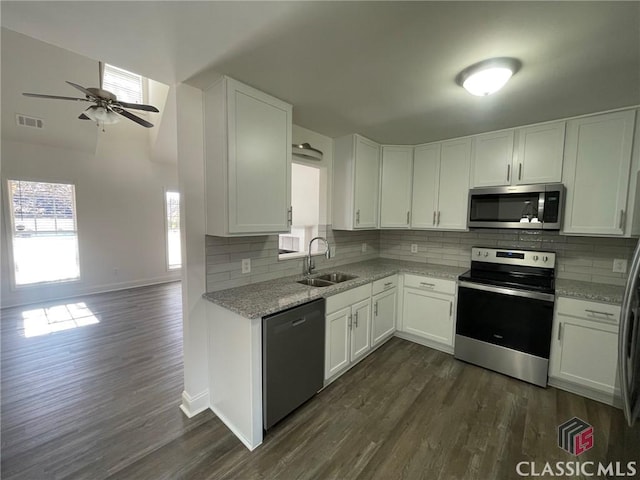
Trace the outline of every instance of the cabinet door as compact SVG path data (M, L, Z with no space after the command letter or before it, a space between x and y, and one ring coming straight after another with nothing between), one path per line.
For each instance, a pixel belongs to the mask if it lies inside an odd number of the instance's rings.
M563 174L563 182L566 187L566 202L564 228L563 232L569 234L624 235L625 212L629 181L632 143L635 115L635 111L626 111L567 121L567 128Z
M254 89L229 79L227 94L228 118L228 154L229 158L228 173L228 220L230 233L246 233L289 232L287 212L290 206L291 160L291 106Z
M471 144L471 139L463 139L461 140L442 143L439 180L438 211L436 221L438 229L457 230L467 230L467 224Z
M427 292L411 288L405 288L403 302L403 325L404 331L448 346L453 346L453 296Z
M412 172L413 148L401 146L382 146L381 192L380 228L408 228L411 202Z
M370 339L371 317L371 302L369 298L352 306L351 311L352 318L351 321L351 362L356 361L367 353L371 347Z
M356 229L376 228L378 224L378 201L379 183L380 149L377 144L359 136L356 136L355 152L354 191L354 224Z
M392 335L396 327L397 290L398 289L392 288L373 297L372 300L373 306L372 329L372 336L371 345L374 347L381 343Z
M440 168L441 145L438 144L416 146L414 152L412 202L411 225L412 228L426 228L431 229L436 228L436 221L438 198L438 191Z
M326 337L325 346L325 379L330 378L348 366L349 362L349 342L351 307L347 307L326 316L326 326L325 333Z
M517 160L513 165L514 184L554 183L561 181L562 173L562 165L564 149L565 127L565 122L523 128L518 130L518 151Z
M551 354L550 363L550 375L562 379L606 393L617 393L617 377L618 327L562 315L556 315L556 323L554 327L554 343Z
M510 185L512 176L511 167L512 165L514 134L513 130L479 135L473 139L472 158L472 185L476 187Z

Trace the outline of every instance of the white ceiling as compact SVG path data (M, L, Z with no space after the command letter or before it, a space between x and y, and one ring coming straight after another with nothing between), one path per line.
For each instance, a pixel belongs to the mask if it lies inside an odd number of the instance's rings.
M212 78L212 72L226 74L294 104L294 123L332 137L357 132L383 143L418 143L620 107L640 104L640 2L183 2L1 2L2 26L94 59L100 59L168 84L184 81L202 87ZM454 83L456 74L468 65L493 56L510 56L520 58L524 67L502 91L490 97L472 97Z

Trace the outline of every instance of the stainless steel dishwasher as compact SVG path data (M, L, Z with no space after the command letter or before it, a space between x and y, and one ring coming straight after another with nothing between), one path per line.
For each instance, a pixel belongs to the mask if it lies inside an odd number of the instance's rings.
M324 377L325 321L325 299L319 299L263 318L262 350L263 368L263 428L267 430L309 399L323 387Z

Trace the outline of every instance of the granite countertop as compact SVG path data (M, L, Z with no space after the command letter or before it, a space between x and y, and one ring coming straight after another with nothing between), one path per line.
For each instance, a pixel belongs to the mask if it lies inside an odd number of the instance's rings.
M563 279L556 279L555 290L557 296L569 297L579 299L616 304L621 305L624 291L624 287L620 286Z
M406 261L398 261L390 259L378 259L368 261L342 265L333 268L321 270L311 276L315 276L329 272L340 272L358 276L355 279L327 287L311 287L300 284L296 281L303 279L303 275L297 275L204 294L204 298L246 318L258 318L320 298L326 298L336 294L374 281L398 273L410 273L426 276L454 280L468 268L464 268Z
M467 268L388 259L378 259L344 265L318 271L313 277L329 272L339 272L357 276L357 278L327 287L313 287L300 284L296 281L303 279L304 275L296 275L219 291L204 293L204 298L246 318L258 318L320 298L325 298L397 273L407 273L451 280L455 281ZM556 295L566 297L621 305L625 287L565 279L556 279Z

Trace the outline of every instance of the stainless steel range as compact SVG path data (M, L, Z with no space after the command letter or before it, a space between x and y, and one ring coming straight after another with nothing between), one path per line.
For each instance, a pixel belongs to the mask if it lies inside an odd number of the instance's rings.
M541 386L546 386L551 337L554 301L555 253L550 252L472 247L471 269L459 277L455 350L456 358Z

